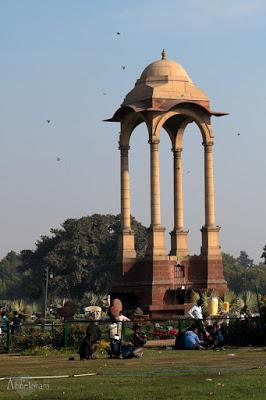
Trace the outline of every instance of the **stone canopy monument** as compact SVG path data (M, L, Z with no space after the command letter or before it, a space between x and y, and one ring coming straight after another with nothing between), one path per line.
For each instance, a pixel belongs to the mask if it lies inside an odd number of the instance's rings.
M174 61L166 59L166 52L163 50L161 59L152 63L145 68L133 89L126 96L123 103L111 119L105 120L111 122L120 122L121 128L119 143L121 158L121 231L119 242L117 269L111 296L120 298L125 308L129 309L138 306L155 318L164 316L171 317L184 314L186 310L187 292L192 289L201 291L211 289L222 293L228 288L224 278L219 233L220 229L215 222L213 171L213 136L210 116L223 116L225 113L211 111L209 99L205 93L194 84L183 67ZM202 236L202 244L199 256L190 256L188 248L188 232L185 228L183 214L182 161L183 134L187 125L193 122L197 124L202 136L204 155L205 206L205 225L201 228ZM136 257L134 233L131 228L130 209L129 146L132 132L141 123L145 124L148 132L150 151L150 208L151 222L148 231L148 245L145 258L140 259ZM174 218L171 234L171 247L169 255L165 246L165 229L161 223L159 149L161 127L167 132L171 140L173 156Z

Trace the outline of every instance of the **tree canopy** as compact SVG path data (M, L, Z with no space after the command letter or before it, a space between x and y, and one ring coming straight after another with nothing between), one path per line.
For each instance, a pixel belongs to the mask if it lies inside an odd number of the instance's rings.
M237 260L238 260L239 264L247 268L251 268L254 264L252 259L250 259L247 253L246 252L246 251L241 250L240 253L240 255Z
M256 286L262 294L266 293L266 269L263 264L253 265L252 268L247 268L246 263L242 264L240 263L241 257L236 258L229 254L223 253L224 276L228 284L229 289L233 291L237 294L247 290L254 292Z
M54 296L63 297L69 297L79 299L85 292L90 291L97 293L107 293L110 287L113 273L116 262L117 246L117 239L120 229L120 215L107 215L93 214L95 215L79 218L81 219L67 219L62 225L61 229L51 229L51 236L43 236L37 241L35 251L25 250L21 252L21 257L22 263L21 270L23 273L22 283L25 288L25 293L28 297L37 298L41 296L43 285L43 279L44 269L48 267L53 273L53 278L49 283L50 291ZM132 217L132 227L136 236L136 251L139 256L144 255L146 247L146 228Z
M264 264L266 264L266 244L263 248L263 252L260 258L263 258L264 260Z
M12 299L10 298L20 297L21 293L18 293L19 284L20 280L20 275L17 268L21 265L21 256L14 251L10 251L0 262L0 292L2 298L7 298Z

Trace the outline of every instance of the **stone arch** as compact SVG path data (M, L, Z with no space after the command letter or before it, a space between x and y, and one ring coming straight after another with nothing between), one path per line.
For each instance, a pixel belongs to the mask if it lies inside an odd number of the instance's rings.
M195 111L190 108L181 107L176 107L171 110L162 114L156 119L154 127L153 135L158 139L160 138L160 131L164 124L172 117L176 115L182 115L187 117L191 122L195 122L199 129L202 135L203 144L207 145L208 144L212 144L213 138L211 127L210 118L206 113L200 112ZM176 136L175 148L182 147L182 135Z
M135 128L142 123L146 123L145 124L148 130L148 127L147 122L145 117L142 113L138 113L133 111L126 116L126 118L121 121L121 129L119 141L120 146L129 146L131 136Z

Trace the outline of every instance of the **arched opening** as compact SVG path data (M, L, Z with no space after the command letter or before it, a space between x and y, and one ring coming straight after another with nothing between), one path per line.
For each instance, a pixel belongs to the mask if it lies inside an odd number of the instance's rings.
M129 163L129 170L131 186L131 213L136 219L147 227L150 225L150 160L148 138L149 140L148 130L145 123L140 123L133 131L130 138Z
M205 213L204 208L204 150L202 144L202 135L196 123L191 123L186 128L183 137L183 149L182 153L183 173L183 187L184 209L184 222L185 226L189 231L189 244L190 254L199 254L201 243L201 235L200 230L204 223L204 217Z

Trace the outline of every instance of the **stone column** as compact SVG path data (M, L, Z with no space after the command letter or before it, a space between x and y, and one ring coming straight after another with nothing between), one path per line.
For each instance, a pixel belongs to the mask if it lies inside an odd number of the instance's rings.
M171 233L171 253L169 254L179 257L185 256L188 254L187 237L188 232L184 230L183 207L183 193L182 170L182 147L177 149L172 149L173 153L174 175L174 228Z
M174 163L174 228L177 230L182 230L184 222L183 221L183 193L182 170L182 149L173 149Z
M121 145L119 146L121 158L121 231L118 249L118 257L124 259L135 258L136 256L135 246L134 239L134 233L131 229L130 210L130 190L129 169L128 152L130 147L127 145Z
M128 152L130 147L125 145L120 145L119 150L120 148L121 162L121 214L122 230L127 230L127 231L131 229L130 214L130 190L129 171Z
M150 145L150 172L151 194L151 227L161 226L160 203L160 186L159 163L159 153L158 149L159 143L159 139L154 141L149 141Z
M149 242L147 250L147 256L157 257L157 259L164 259L167 254L164 242L164 236L165 228L161 226L160 201L160 185L159 162L159 139L149 139L150 149L150 185L151 207L151 224L149 230Z
M202 241L201 254L209 257L210 256L221 257L221 249L219 241L219 233L220 227L216 226L215 223L214 195L213 168L213 158L212 149L213 143L205 143L204 146L204 162L205 184L205 225L201 228L202 234Z
M215 227L215 220L214 197L214 193L213 170L213 166L212 143L208 144L204 144L204 159L205 181L205 227Z

